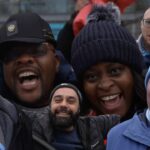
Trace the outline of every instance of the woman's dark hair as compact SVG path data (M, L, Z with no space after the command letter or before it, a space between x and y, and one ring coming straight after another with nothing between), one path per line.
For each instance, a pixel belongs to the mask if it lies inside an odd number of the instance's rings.
M122 118L121 117L121 121L124 121L131 118L134 114L136 112L142 111L143 109L147 107L146 98L146 91L144 83L144 77L140 74L134 71L132 71L134 79L134 91L133 98L133 102L129 110L126 115ZM133 70L132 68L131 70Z
M134 102L135 106L135 111L137 111L146 107L147 106L146 97L146 91L144 83L144 77L136 72L133 72L134 79L135 85L134 84L135 94Z

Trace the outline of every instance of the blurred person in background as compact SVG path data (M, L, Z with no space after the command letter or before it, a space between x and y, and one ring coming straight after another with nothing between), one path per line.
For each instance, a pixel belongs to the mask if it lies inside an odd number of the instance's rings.
M141 34L137 40L137 42L139 46L140 51L142 54L144 58L147 68L148 69L150 65L150 8L148 8L145 12L141 21Z
M70 61L70 53L72 42L74 38L73 25L73 21L76 16L80 10L81 9L87 4L89 0L75 0L75 9L69 20L69 21L66 22L64 26L60 31L58 35L57 42L57 49L61 51L62 51L62 52L69 63Z

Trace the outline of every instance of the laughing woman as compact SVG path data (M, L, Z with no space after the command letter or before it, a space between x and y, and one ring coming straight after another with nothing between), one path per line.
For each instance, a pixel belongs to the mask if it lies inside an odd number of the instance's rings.
M121 115L121 121L131 118L135 112L146 107L144 82L143 81L142 73L144 66L143 59L141 55L135 40L129 32L124 28L116 24L112 16L109 12L103 10L103 14L102 12L95 13L89 16L89 21L87 24L76 37L73 42L72 49L72 54L71 62L72 60L72 65L79 80L80 85L85 97L83 108L84 110L83 114L86 115L117 114Z

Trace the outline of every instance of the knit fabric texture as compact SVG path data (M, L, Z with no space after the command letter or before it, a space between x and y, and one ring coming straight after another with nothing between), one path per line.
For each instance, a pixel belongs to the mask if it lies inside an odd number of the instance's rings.
M96 21L90 22L85 26L75 38L72 45L71 54L71 63L77 76L78 77L82 77L82 74L90 67L95 64L102 62L116 62L128 65L132 68L137 72L141 72L143 68L144 64L142 56L138 48L137 44L135 40L132 36L124 27L120 26L114 22L113 21L99 20L101 21Z

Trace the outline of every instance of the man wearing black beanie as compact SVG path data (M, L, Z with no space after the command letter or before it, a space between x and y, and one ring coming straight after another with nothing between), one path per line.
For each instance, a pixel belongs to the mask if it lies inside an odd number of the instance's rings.
M44 129L42 123L45 118L43 117L40 122L35 123L35 135L44 139L55 148L58 150L67 150L65 149L74 150L76 149L81 150L90 150L91 148L94 150L104 150L105 148L104 140L110 128L111 128L115 125L120 122L120 117L117 115L104 115L93 117L86 116L84 117L79 117L80 113L80 108L82 101L82 97L80 92L77 87L71 84L67 83L63 83L55 87L51 93L50 100L50 120L45 124Z

